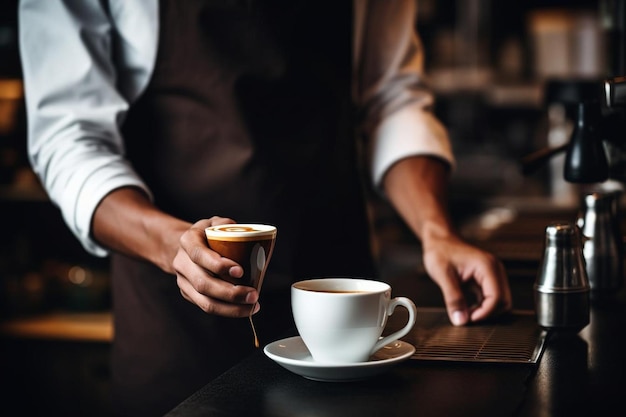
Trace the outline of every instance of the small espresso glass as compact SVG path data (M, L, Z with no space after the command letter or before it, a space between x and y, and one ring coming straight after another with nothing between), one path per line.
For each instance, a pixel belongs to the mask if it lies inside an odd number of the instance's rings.
M242 277L237 279L232 278L227 280L235 285L243 285L253 287L260 293L266 271L273 253L278 228L272 225L260 224L224 224L206 228L205 232L209 247L222 256L233 260L242 266L244 273ZM259 348L259 342L252 318L252 307L249 319L254 336L254 345Z
M250 286L260 290L266 269L269 264L274 248L277 231L276 226L261 224L225 224L206 228L205 232L209 247L222 256L233 260L242 266L244 273L242 278L228 280L233 284Z

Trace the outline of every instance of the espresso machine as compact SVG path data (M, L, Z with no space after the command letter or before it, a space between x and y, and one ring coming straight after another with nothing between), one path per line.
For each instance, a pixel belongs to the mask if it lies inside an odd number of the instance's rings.
M569 110L573 126L570 140L560 146L541 150L522 159L522 168L526 174L531 172L554 156L565 152L562 174L567 183L580 184L580 209L576 222L581 233L583 250L592 296L599 299L615 294L624 284L624 236L619 205L626 186L626 0L602 0L599 4L599 16L605 36L606 74L601 80L551 80L545 84L546 101L563 103Z
M586 115L589 122L597 128L590 134L583 134L578 137L574 134L566 150L567 154L564 172L565 180L575 183L583 183L598 182L610 179L626 185L626 0L601 0L600 5L600 20L605 34L606 78L598 83L597 97L592 96L593 92L582 98L578 106L585 106L595 114ZM576 122L580 123L581 114ZM601 152L601 145L605 152Z

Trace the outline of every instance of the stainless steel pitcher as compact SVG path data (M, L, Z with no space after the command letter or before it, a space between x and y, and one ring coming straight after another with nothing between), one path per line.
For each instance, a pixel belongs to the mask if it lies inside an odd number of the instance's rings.
M580 232L577 226L572 223L552 223L546 228L545 245L544 252L534 287L535 303L538 324L543 327L560 330L579 331L589 323L590 313L589 307L590 289L582 251Z
M619 200L622 192L616 191L599 191L587 193L582 198L581 210L576 224L581 228L583 239L583 253L590 285L592 297L608 295L614 293L622 287L624 278L623 265L623 240L620 229L619 214Z

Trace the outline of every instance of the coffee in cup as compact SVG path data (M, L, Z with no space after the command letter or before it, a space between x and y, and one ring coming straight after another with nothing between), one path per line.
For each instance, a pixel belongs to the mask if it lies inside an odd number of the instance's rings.
M300 281L292 285L291 290L293 317L298 331L313 358L316 362L334 364L365 362L378 350L406 335L415 325L417 313L416 305L406 297L391 298L391 287L386 283L367 279L347 278L323 278ZM398 305L408 309L408 321L403 328L381 339L388 318Z
M227 278L228 281L236 285L243 285L253 287L260 292L265 274L273 252L277 233L277 228L271 225L259 224L225 224L205 228L209 248L223 256L237 262L243 269L243 276L239 278ZM255 347L259 345L251 314L249 318L254 333Z

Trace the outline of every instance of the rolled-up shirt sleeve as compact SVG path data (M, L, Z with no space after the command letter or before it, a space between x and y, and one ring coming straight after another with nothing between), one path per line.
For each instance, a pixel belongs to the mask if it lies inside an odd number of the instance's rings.
M116 88L117 73L113 63L111 24L100 0L58 1L22 0L19 6L20 46L25 86L28 126L28 153L31 164L53 203L59 207L66 223L88 252L98 256L106 256L109 252L91 237L91 226L93 215L100 201L113 190L125 186L140 187L151 197L149 189L125 159L123 143L119 128L129 104Z
M401 0L392 2L373 0L355 0L354 84L353 92L360 124L360 132L365 139L368 164L374 186L380 190L383 177L390 167L401 159L417 155L426 155L442 159L452 168L455 162L447 131L433 113L432 108L434 101L433 95L426 85L423 68L423 52L421 43L415 29L416 2L412 0Z

